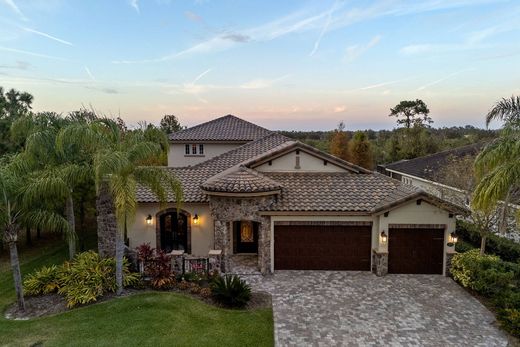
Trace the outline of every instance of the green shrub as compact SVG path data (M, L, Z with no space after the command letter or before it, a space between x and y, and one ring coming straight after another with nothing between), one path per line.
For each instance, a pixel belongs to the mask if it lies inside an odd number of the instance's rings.
M451 271L453 278L464 286L470 288L483 295L489 297L493 297L515 286L515 274L518 270L518 265L501 261L499 257L490 255L486 255L480 256L478 248L464 253L456 254L453 258Z
M115 273L115 260L112 258L101 258L96 252L90 251L77 254L72 261L65 262L62 266L55 266L47 268L43 268L33 274L28 276L24 282L25 289L28 293L33 295L44 294L56 291L61 295L65 296L69 308L81 304L86 304L95 301L106 292L112 292L116 290ZM128 261L124 259L123 267L124 275L124 286L137 285L140 279L139 274L130 272Z
M486 241L486 253L489 253L497 255L503 260L511 262L518 262L520 259L520 244L513 241L497 235L490 235ZM473 224L469 222L457 220L457 233L462 240L477 248L480 248L481 237Z
M59 287L59 273L60 269L55 265L53 265L48 267L44 266L40 270L36 271L32 274L28 275L24 281L24 287L26 294L31 295L39 295L52 293L57 291Z
M225 306L230 307L236 307L240 308L246 306L251 297L251 289L249 285L238 276L234 275L227 275L223 277L216 277L211 284L211 291L214 299Z
M515 308L511 309L505 309L500 311L498 317L500 321L503 328L512 334L516 336L520 336L520 308Z
M459 239L457 243L455 244L455 248L456 252L463 253L473 249L475 249L475 247L471 244L462 240Z

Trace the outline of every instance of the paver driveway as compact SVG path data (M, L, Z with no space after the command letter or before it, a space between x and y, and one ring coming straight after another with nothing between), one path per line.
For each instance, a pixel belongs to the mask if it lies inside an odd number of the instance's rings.
M507 337L494 324L495 318L487 309L450 279L439 275L388 275L381 278L366 272L281 271L277 271L273 276L264 277L256 276L247 278L255 290L266 291L272 293L275 325L275 337L277 346L443 346L507 346Z

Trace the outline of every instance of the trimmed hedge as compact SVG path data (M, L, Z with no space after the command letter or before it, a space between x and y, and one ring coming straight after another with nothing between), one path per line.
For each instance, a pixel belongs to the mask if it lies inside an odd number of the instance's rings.
M520 244L508 239L495 235L490 235L486 241L486 253L493 254L499 256L502 260L512 262L518 262L520 259ZM468 243L476 248L480 248L481 239L480 235L473 224L465 221L457 220L457 233L460 238L467 243Z
M520 336L520 264L503 261L498 256L485 254L481 257L479 249L474 249L463 253L456 254L453 258L451 271L453 278L463 286L471 289L483 296L490 299L497 310L497 317L504 329L516 336Z

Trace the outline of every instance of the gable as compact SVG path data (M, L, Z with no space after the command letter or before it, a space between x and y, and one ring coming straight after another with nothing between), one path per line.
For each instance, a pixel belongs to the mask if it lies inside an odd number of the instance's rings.
M261 172L343 172L348 171L344 168L336 165L328 160L306 152L300 149L296 149L280 156L271 158L264 162L251 167Z

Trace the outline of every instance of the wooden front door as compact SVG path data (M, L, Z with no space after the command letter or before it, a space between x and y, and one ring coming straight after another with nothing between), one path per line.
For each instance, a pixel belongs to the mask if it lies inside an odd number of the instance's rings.
M274 267L278 270L355 270L370 271L371 245L371 226L332 226L292 225L290 226L275 226L274 235Z
M444 244L444 229L424 229L420 228L412 229L404 228L400 229L394 228L389 229L388 246L388 272L396 274L443 274Z
M258 253L258 235L259 223L250 221L237 221L233 223L235 246L234 253Z

